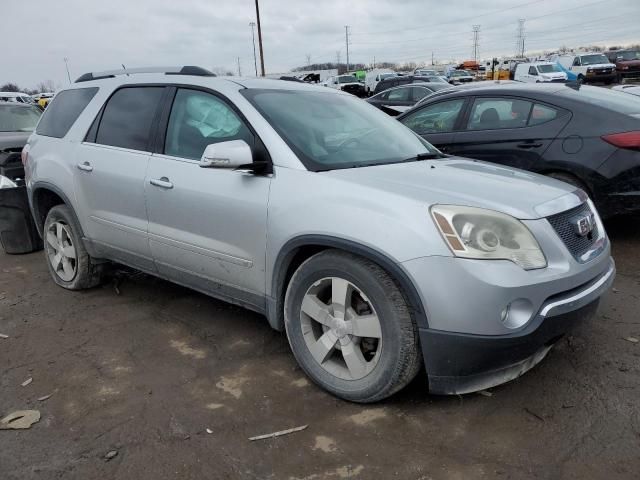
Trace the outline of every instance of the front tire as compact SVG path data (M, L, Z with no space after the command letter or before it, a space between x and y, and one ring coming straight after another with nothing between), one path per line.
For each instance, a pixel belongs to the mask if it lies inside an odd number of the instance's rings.
M297 270L289 283L285 298L285 324L287 336L295 357L301 367L313 381L336 396L351 401L365 403L381 400L397 392L409 383L419 371L422 361L417 327L411 317L405 298L395 281L378 265L364 258L336 250L327 250L308 259Z
M64 288L71 290L79 290L93 287L99 284L101 279L101 265L95 265L85 248L80 233L80 228L70 208L66 205L56 205L48 212L45 222L43 236L45 255L50 274L55 283Z

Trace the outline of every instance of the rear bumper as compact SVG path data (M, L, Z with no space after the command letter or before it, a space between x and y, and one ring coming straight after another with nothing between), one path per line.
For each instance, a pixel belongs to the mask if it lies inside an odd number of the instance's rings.
M520 376L540 362L555 343L574 327L576 323L586 321L594 315L598 307L600 296L609 289L615 277L615 267L612 261L610 267L604 274L577 289L550 298L540 309L535 317L522 331L505 335L474 335L429 329L420 329L420 336L429 383L430 392L438 394L464 394L492 387L512 380Z

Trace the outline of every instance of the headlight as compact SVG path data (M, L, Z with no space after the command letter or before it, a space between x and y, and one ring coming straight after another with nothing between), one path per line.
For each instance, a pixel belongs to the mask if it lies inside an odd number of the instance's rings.
M495 211L471 207L447 205L436 205L431 208L431 214L437 227L454 255L458 257L476 259L499 259L511 261L526 270L543 268L547 266L546 259L538 243L529 230L522 222L508 215Z

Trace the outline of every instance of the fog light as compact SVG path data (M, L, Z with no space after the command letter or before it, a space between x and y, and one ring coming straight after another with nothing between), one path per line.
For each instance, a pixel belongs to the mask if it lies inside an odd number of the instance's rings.
M533 312L533 305L528 299L517 299L510 303L502 310L500 319L504 326L510 329L514 329L522 327L531 319Z

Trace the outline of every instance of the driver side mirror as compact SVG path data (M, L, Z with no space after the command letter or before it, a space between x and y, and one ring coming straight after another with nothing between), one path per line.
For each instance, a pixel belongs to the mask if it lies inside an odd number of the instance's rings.
M251 147L243 140L233 140L207 145L198 165L202 168L214 168L235 169L253 162Z

